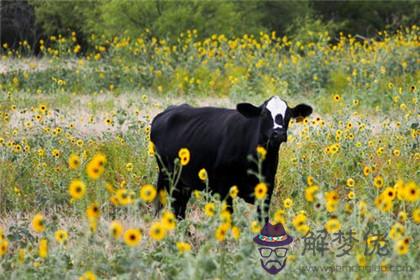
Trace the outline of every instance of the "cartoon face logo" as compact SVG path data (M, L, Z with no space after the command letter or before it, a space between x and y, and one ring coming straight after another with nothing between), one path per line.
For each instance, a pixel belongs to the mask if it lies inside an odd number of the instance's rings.
M254 237L254 242L258 245L258 249L260 257L261 267L269 273L274 275L281 271L286 265L288 246L293 240L293 238L285 232L284 226L280 223L273 225L267 222L261 232L261 233Z

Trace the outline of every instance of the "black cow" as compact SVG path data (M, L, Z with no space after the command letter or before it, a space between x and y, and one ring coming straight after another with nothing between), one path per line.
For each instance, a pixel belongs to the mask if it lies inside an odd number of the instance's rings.
M254 203L254 188L259 182L255 175L249 174L248 170L255 170L257 165L248 160L248 155L256 156L256 147L260 145L266 148L267 154L262 166L262 174L268 187L265 204L268 209L275 182L275 175L277 170L279 149L281 143L287 141L287 131L290 118L306 117L312 113L312 108L304 103L290 109L286 102L275 95L258 107L248 103L239 103L235 109L229 109L209 107L194 108L187 104L176 106L171 106L154 118L152 122L151 133L151 140L155 144L156 152L161 157L158 161L159 171L157 186L158 190L168 187L169 182L163 169L162 163L168 171L173 172L174 162L181 148L188 148L191 155L190 163L183 167L179 181L173 194L175 215L180 218L184 218L187 203L193 190L197 189L201 190L205 188L205 184L199 179L198 174L201 169L205 168L208 174L209 188L212 192L218 193L225 198L233 184L238 187L240 197L249 203ZM228 204L232 202L228 200Z

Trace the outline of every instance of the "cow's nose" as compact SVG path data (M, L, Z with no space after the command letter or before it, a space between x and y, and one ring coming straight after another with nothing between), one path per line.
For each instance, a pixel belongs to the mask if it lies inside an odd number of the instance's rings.
M276 130L273 131L273 134L272 134L275 139L283 140L287 138L287 133L285 131L276 129Z

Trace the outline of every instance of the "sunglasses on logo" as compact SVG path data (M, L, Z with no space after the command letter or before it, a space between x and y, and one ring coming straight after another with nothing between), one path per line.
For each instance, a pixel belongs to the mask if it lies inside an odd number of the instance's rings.
M274 251L276 256L279 257L285 257L287 253L288 249L286 248L279 247L277 248L261 247L258 249L261 256L265 258L270 257L273 251Z

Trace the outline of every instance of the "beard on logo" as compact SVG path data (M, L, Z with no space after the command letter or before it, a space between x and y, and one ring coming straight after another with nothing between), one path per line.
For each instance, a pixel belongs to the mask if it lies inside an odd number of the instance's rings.
M268 273L272 274L276 274L281 271L284 267L286 263L286 259L285 259L281 262L277 260L268 260L265 264L263 260L264 259L260 259L261 265L265 271L266 270Z

